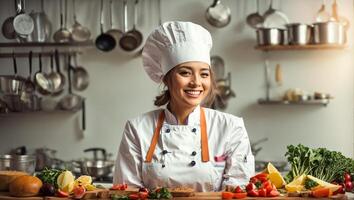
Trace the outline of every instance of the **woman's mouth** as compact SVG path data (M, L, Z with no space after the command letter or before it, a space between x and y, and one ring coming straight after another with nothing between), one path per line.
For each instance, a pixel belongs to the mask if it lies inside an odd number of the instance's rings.
M187 95L187 96L195 98L199 97L202 92L201 90L184 90Z

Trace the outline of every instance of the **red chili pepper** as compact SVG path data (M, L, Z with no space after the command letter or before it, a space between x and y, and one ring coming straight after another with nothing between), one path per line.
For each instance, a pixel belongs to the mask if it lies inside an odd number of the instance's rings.
M249 183L246 187L246 191L248 192L249 191L257 189L256 188L255 184L254 183Z
M127 184L116 184L114 185L109 189L114 190L121 190L122 191L127 189Z
M266 188L262 188L258 190L259 194L259 197L266 197L267 196L267 192Z
M144 200L148 198L148 192L139 192L139 196L141 200Z
M62 191L59 189L57 192L57 196L60 197L67 197L70 195L66 192Z
M260 173L254 176L254 177L261 181L262 183L268 180L268 174L266 173Z
M251 190L250 189L247 193L248 196L254 197L258 197L259 196L259 192L255 189Z

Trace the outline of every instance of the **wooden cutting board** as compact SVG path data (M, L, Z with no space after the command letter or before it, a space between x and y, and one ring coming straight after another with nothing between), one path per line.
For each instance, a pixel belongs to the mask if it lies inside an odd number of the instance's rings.
M247 197L243 199L245 200L300 200L347 200L348 198L346 195L341 194L326 198L315 198L293 197ZM98 190L93 191L88 191L86 195L82 198L89 200L89 199L96 200L110 200L109 195L114 193L115 194L123 195L128 194L135 191L118 191ZM196 192L194 196L188 197L176 197L172 199L181 200L221 200L221 192ZM0 195L0 200L72 200L72 198L54 197L12 197L7 193L2 192Z
M14 197L10 196L8 192L0 192L0 200L42 200L45 198L43 197Z

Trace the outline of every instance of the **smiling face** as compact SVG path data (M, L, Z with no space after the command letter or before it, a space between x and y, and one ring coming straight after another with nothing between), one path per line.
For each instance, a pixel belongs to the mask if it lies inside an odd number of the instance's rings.
M210 91L211 83L211 74L209 65L205 63L201 62L197 62L193 61L180 64L172 69L170 76L170 79L166 83L170 92L170 105L178 109L190 109L195 107L199 105L208 95Z

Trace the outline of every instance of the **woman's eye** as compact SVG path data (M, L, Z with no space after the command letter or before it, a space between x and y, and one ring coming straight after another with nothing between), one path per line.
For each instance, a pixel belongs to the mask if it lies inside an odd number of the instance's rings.
M205 78L209 77L209 73L203 73L202 72L201 77Z
M191 72L187 71L182 71L181 70L180 75L185 76L191 75Z

